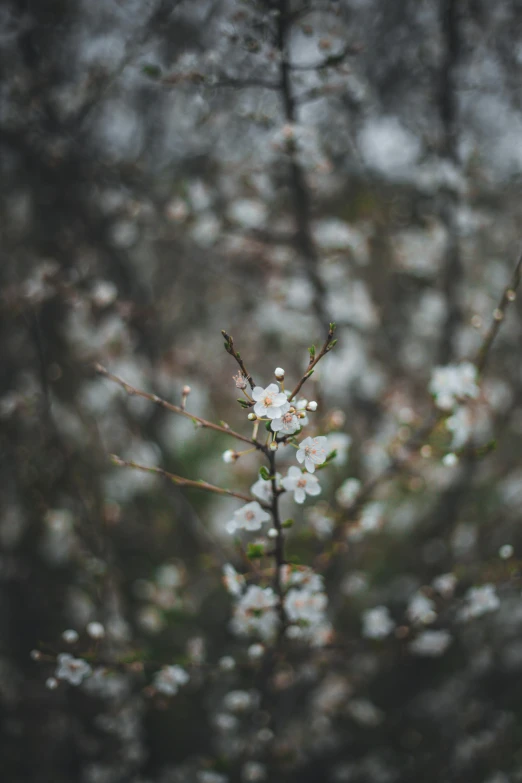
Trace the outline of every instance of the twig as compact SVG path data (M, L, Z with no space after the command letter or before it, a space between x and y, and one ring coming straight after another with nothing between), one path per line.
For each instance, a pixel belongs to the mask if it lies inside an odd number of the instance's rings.
M520 284L522 275L522 250L521 250L511 279L508 285L504 290L500 300L496 308L493 313L493 320L489 329L478 352L475 363L480 374L483 371L492 345L497 335L506 313L509 304L515 300L516 296L516 292Z
M227 426L222 426L206 420L191 413L178 406L168 402L156 395L145 392L134 387L119 377L111 373L104 367L100 363L95 363L94 368L97 373L121 386L130 396L139 396L165 409L183 416L190 419L203 428L206 428L229 435L254 447L264 452L266 446L231 429Z
M234 342L232 337L223 329L221 332L225 340L225 350L235 359L239 366L242 374L247 380L252 390L253 390L256 385L253 378L246 368L240 355L234 347Z
M337 341L332 339L336 328L336 323L330 323L327 337L324 344L318 354L312 353L311 352L308 366L303 376L294 389L288 399L291 401L299 392L305 382L311 375L315 367L318 363L334 346Z
M146 466L129 460L125 460L111 453L110 458L113 464L117 466L126 467L144 472L156 474L163 476L176 485L194 488L221 495L226 495L238 498L247 502L255 500L250 496L227 489L216 486L201 480L193 480L178 476L155 466Z

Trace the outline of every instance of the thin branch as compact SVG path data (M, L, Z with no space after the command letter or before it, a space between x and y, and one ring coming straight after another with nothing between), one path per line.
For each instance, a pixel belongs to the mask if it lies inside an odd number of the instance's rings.
M252 376L248 371L239 353L234 347L234 342L232 337L223 329L221 332L225 340L225 350L235 359L239 366L242 374L248 382L252 390L253 390L256 385Z
M324 344L318 354L310 354L309 364L303 376L294 389L289 397L289 401L293 400L300 390L306 381L311 375L315 367L322 358L334 347L336 340L333 340L333 336L335 331L336 324L332 322L329 326L328 334Z
M505 317L507 309L511 302L515 301L517 289L520 285L522 274L522 251L521 249L511 280L504 290L500 300L493 314L493 320L480 348L475 361L479 373L483 372L488 356L489 352Z
M224 488L222 488L201 480L192 480L171 473L159 467L142 465L133 461L123 459L111 453L110 458L113 464L117 466L126 467L148 473L157 474L166 478L177 486L189 487L221 495L226 495L238 498L247 502L254 501L253 497Z
M231 429L227 426L219 425L197 416L155 395L137 389L119 377L111 373L99 363L94 365L95 372L100 375L116 383L120 386L131 396L139 396L169 411L186 417L190 419L201 427L209 429L229 435L258 449L265 452L265 446L257 441L247 437Z

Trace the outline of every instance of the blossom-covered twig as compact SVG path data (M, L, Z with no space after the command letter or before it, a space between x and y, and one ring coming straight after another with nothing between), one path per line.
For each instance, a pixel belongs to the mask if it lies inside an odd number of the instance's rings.
M139 396L165 409L188 418L201 427L209 429L229 435L254 447L265 452L265 446L257 441L241 434L224 425L219 425L204 419L189 412L179 406L172 404L156 395L137 389L121 378L111 373L104 367L98 363L94 365L96 372L119 385L131 396Z
M288 399L292 401L299 392L306 381L311 375L315 367L318 363L335 345L337 340L332 339L336 328L336 323L330 323L328 333L325 342L319 352L317 354L313 345L309 350L310 357L308 366L303 376L291 393Z
M253 390L256 385L251 375L248 371L239 353L235 348L233 338L224 330L222 330L222 334L225 340L225 350L235 359L239 366L242 374L248 382L252 390Z
M194 488L216 494L232 496L250 502L255 499L245 494L228 489L216 486L202 480L192 480L171 473L157 466L146 466L130 460L125 460L115 454L111 454L110 457L113 464L117 466L132 468L144 472L161 475L176 485Z

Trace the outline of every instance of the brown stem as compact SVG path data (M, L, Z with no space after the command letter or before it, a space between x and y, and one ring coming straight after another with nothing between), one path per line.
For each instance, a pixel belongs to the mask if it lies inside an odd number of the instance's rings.
M270 451L268 455L270 470L272 490L272 494L271 511L273 519L274 527L277 532L273 554L275 561L274 586L275 591L278 596L278 610L280 618L280 626L278 639L281 640L287 625L287 619L284 604L284 595L281 580L281 571L282 567L285 563L284 540L284 532L280 516L279 505L279 501L280 493L277 488L276 469L276 452Z
M225 340L225 350L235 359L239 366L242 374L248 382L252 390L253 390L256 385L251 375L246 368L240 355L234 347L234 342L232 337L224 330L222 330L222 334Z
M335 341L333 341L333 337L336 327L335 323L331 323L329 326L328 334L324 344L318 354L314 355L310 355L309 364L303 376L294 389L289 397L289 401L293 400L311 374L313 370L318 363L335 345Z
M179 486L190 487L221 495L226 495L238 498L247 502L254 501L253 497L224 488L219 487L203 481L191 480L168 472L161 468L153 466L145 466L130 460L125 460L111 453L110 458L113 464L117 466L126 467L144 472L156 474L163 476L173 483Z
M153 394L137 389L119 377L111 373L104 367L100 364L96 363L94 366L96 373L118 384L131 396L139 396L169 411L186 417L190 419L201 427L209 429L229 435L258 449L265 452L266 450L264 445L233 430L226 426L213 423L195 415Z
M500 300L494 312L492 323L488 331L478 352L475 363L480 374L482 372L486 364L489 352L504 319L509 304L514 301L516 292L520 284L522 275L522 250L521 250L511 279L508 285L504 290Z

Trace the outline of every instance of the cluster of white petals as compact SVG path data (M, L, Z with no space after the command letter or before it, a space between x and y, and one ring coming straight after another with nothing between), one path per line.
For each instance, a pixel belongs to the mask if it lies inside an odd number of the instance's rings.
M174 696L178 691L180 686L184 685L188 682L190 678L187 672L181 667L177 665L165 666L154 675L154 688L160 693L167 696Z
M231 564L226 563L223 567L223 581L226 588L229 593L234 596L238 596L242 593L245 583L244 576L238 573Z
M263 523L269 520L270 516L260 505L257 501L252 501L234 512L233 519L225 526L228 533L233 534L238 530L256 531L260 529Z
M479 617L489 612L497 610L500 605L500 601L497 595L495 586L490 583L477 587L470 588L465 595L465 605L461 610L459 614L459 619L466 621Z
M92 672L91 666L84 660L73 656L67 653L61 653L57 659L57 667L55 673L56 679L65 681L72 685L77 686L81 684L83 680L90 676Z
M287 619L291 624L287 630L287 634L290 638L305 639L315 646L321 646L329 642L333 634L333 630L327 618L326 613L328 601L324 588L323 578L310 568L302 567L283 566L281 570L281 582L284 587L288 587L284 601L284 607Z
M273 419L271 422L271 430L284 436L293 434L301 428L302 424L302 420L299 419L296 413L296 409L286 403L287 409L283 411L281 416Z
M321 493L321 489L317 477L309 473L303 473L297 466L291 466L288 470L287 476L282 479L282 487L286 490L294 493L294 500L299 504L305 503L306 495L315 496Z
M255 402L254 409L255 414L260 418L279 419L289 407L286 394L280 391L278 385L273 383L264 389L258 386L254 387L252 392L252 396Z
M452 410L459 400L466 398L476 399L479 394L479 388L477 382L478 371L475 365L469 362L436 367L433 370L428 390L434 395L436 405L442 410Z
M315 472L316 466L324 463L328 454L328 442L326 436L319 436L314 438L310 437L305 438L299 445L296 457L300 464L304 463L306 470L311 473Z
M392 619L386 606L378 606L364 612L362 618L363 624L362 631L362 635L367 638L376 639L382 639L386 637L392 632L395 627L395 623Z
M266 504L271 504L273 497L273 488L271 480L266 480L261 477L252 485L250 490L253 495ZM281 488L281 474L276 472L276 488Z
M414 624L423 624L425 625L434 622L437 617L435 601L433 601L421 592L416 592L409 601L406 613L409 621Z
M450 645L452 640L451 634L445 630L429 630L421 632L409 645L409 651L416 655L428 657L436 657L442 655Z
M279 621L276 609L277 603L277 594L269 587L263 588L256 585L250 585L234 607L234 613L231 625L233 632L239 635L256 635L265 641L273 639L277 629Z

